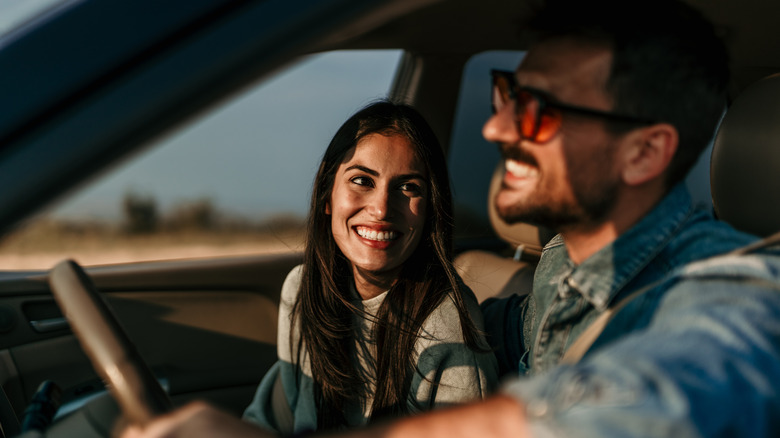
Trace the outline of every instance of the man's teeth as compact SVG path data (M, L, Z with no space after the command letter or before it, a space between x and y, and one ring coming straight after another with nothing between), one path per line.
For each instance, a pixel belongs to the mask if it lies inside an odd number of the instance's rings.
M390 241L396 239L397 233L393 231L380 231L372 230L367 228L357 227L356 230L359 236L366 239L378 241Z
M505 160L505 166L506 170L514 176L519 178L532 177L538 175L538 170L530 165L513 160Z

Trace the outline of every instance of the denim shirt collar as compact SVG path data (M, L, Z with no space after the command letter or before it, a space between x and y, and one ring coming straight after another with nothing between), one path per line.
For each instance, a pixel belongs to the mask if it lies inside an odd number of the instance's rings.
M604 311L617 294L626 286L658 255L695 210L685 184L681 183L673 188L646 216L625 233L577 266L569 259L571 271L566 280L569 287L578 290L598 311ZM549 244L562 243L560 234ZM637 284L634 288L642 286Z

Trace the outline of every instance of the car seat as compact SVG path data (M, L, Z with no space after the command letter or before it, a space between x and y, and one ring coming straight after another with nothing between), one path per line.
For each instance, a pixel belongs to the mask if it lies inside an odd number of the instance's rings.
M481 250L469 250L458 255L455 259L454 264L464 283L472 289L480 303L489 297L504 297L513 294L525 295L531 291L534 270L541 254L542 247L555 235L550 230L523 223L509 225L497 215L494 206L494 198L500 188L504 170L503 159L496 167L491 180L488 196L488 209L491 226L499 238L507 243L507 250L500 254Z
M776 172L780 158L780 73L765 78L751 85L739 94L728 110L722 121L715 138L710 169L710 177L714 210L717 216L739 230L765 237L780 229L780 204L772 201L772 197L780 191L780 178Z

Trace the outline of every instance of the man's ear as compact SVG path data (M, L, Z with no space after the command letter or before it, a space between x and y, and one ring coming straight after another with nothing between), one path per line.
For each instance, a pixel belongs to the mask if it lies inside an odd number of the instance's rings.
M622 174L623 180L627 185L634 186L642 184L662 176L668 167L678 147L679 137L677 129L672 125L665 123L660 123L633 131L628 137L629 141L624 156L624 164Z

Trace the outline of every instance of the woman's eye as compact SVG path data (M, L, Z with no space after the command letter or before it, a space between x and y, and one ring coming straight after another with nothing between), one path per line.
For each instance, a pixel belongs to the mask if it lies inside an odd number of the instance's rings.
M359 176L351 179L350 181L354 184L361 186L365 186L370 187L373 183L371 179L367 177L363 176Z
M421 194L421 188L418 184L410 182L400 184L399 189L405 192L413 193L418 195Z

